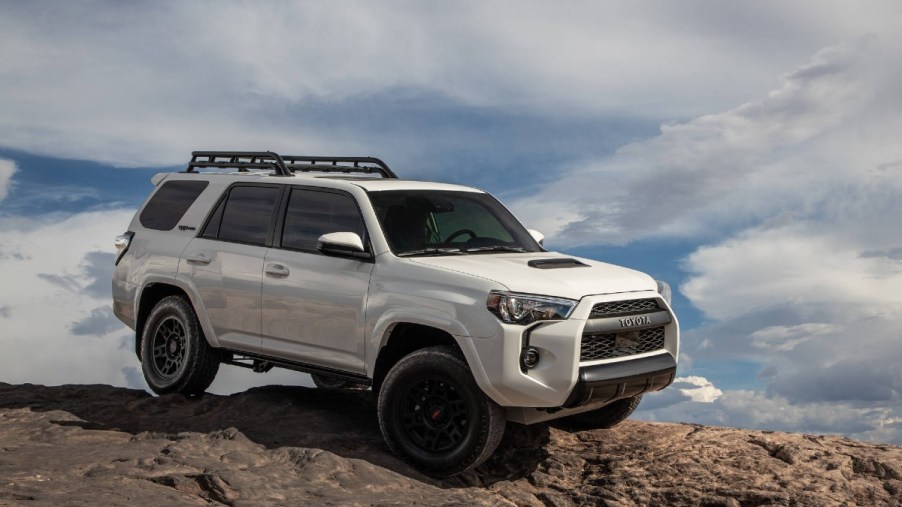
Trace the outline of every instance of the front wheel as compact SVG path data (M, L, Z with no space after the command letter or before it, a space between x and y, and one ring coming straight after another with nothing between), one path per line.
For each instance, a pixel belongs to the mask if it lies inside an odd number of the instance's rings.
M141 360L143 373L148 386L157 394L181 393L191 395L203 393L213 381L219 368L220 361L218 351L207 343L191 304L182 296L169 296L159 301L150 313L143 330L141 346Z
M378 418L383 435L388 445L394 453L428 474L438 477L446 477L458 474L477 466L486 460L496 449L503 435L506 421L503 409L483 393L476 383L466 362L451 347L429 347L414 352L400 360L389 372L381 386L378 397Z

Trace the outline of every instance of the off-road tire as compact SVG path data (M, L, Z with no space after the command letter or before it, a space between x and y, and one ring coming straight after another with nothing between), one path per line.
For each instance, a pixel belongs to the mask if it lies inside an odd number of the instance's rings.
M180 393L190 395L201 394L211 385L218 371L220 363L220 352L209 345L201 329L195 313L190 303L183 296L169 296L159 301L152 310L143 329L141 347L141 359L143 374L148 385L156 394Z
M616 401L599 409L581 413L566 417L561 422L566 426L576 429L608 429L613 427L625 420L635 411L641 401L642 395L637 396Z
M315 374L311 373L311 377L315 386L320 389L343 390L364 390L369 389L367 385L342 379L328 375Z
M466 361L452 347L436 346L418 350L406 356L393 366L382 383L378 397L378 419L384 437L390 449L397 455L423 472L436 477L447 477L462 473L483 463L496 449L504 433L506 419L503 409L483 393L476 383Z

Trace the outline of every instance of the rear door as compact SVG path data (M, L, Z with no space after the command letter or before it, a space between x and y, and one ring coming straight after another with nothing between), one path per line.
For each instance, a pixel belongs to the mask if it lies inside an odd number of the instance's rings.
M272 244L275 217L285 186L244 184L238 184L229 188L211 215L200 235L192 240L183 253L179 270L193 282L220 346L259 353L261 347L261 291L264 259L268 245Z
M356 373L365 373L364 352L364 333L366 300L370 278L374 265L372 261L328 256L317 252L318 238L323 234L335 232L355 232L368 244L366 228L356 201L350 194L335 190L294 186L287 197L273 248L266 254L263 283L263 316L262 329L264 354Z

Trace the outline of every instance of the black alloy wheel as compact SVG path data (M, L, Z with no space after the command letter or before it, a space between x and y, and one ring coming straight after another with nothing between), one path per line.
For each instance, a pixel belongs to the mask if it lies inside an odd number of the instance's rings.
M148 386L157 394L180 393L190 395L202 394L214 380L220 364L220 353L207 342L192 306L184 296L170 296L158 301L151 311L144 326L140 345L142 369Z
M183 325L174 317L168 317L159 323L153 337L152 345L153 353L151 365L159 376L167 379L175 376L181 368L184 361L186 350L186 335Z
M407 438L418 447L432 453L442 453L454 448L465 438L470 422L470 410L451 381L437 376L428 376L410 385L399 402L401 424Z
M402 358L390 369L379 389L378 398L378 415L381 430L388 446L397 455L426 473L436 477L447 477L462 473L483 463L496 449L503 435L506 424L505 412L499 405L485 395L476 383L471 371L458 349L446 346L434 346L415 351Z

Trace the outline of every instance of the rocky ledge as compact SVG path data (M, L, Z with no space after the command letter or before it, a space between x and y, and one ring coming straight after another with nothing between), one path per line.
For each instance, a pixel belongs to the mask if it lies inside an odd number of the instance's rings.
M368 393L327 391L297 387L262 387L235 395L192 398L176 395L153 397L144 392L100 385L37 386L0 384L0 505L435 505L690 505L694 506L825 505L902 505L902 447L857 442L845 438L630 421L613 429L575 432L552 426L525 427L511 424L498 452L481 468L452 480L432 480L394 458L384 445Z

